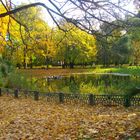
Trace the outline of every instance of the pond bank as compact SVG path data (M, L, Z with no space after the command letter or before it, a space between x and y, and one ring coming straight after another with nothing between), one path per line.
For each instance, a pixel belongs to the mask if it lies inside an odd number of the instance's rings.
M52 76L62 76L60 75L64 76L74 74L108 74L124 76L128 76L133 75L140 76L140 68L138 67L126 67L124 68L88 68L90 69L86 68L82 69L83 68L67 69L55 68L51 68L46 70L46 69L18 69L17 72L22 73L28 74L28 75L37 77Z
M107 73L109 72L106 73L102 72L104 73L92 72L86 72L88 73L84 72L86 73L71 73L74 74L88 74L101 75L108 75L121 76L131 76L131 74L127 74L119 73L115 73L111 72L113 73Z

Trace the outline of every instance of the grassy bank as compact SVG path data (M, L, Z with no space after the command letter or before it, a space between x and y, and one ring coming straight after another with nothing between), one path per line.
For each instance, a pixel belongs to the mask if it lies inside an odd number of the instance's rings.
M118 73L127 74L136 75L140 76L140 67L134 66L130 66L126 67L122 67L118 68L120 67L116 68L97 68L94 70L93 71L93 72L100 73Z

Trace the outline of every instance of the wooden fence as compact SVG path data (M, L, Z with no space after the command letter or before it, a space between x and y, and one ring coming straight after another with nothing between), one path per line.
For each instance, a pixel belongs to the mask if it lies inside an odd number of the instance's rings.
M85 94L75 94L57 93L46 93L35 91L31 91L15 89L0 88L0 96L1 96L5 94L12 96L16 98L28 98L28 97L32 98L37 101L40 100L44 100L48 102L53 102L71 104L81 104L83 105L88 104L92 106L96 105L113 106L123 106L127 107L132 106L140 106L140 95L136 95L130 98L129 96L123 95L103 95Z

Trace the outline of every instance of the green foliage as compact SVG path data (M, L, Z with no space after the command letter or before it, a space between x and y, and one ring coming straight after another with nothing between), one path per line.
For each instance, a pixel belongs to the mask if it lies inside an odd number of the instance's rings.
M112 59L113 61L112 62L116 64L125 64L129 62L129 59L132 51L130 43L130 40L128 36L124 36L122 37L115 43L113 45L111 49Z
M97 51L96 46L96 41L94 37L94 36L89 35L86 33L80 30L73 25L72 24L64 23L63 26L69 32L65 33L63 32L58 30L57 34L55 36L56 43L54 44L59 44L57 51L57 60L62 61L62 62L67 64L71 67L72 64L82 64L97 60L96 59L96 55Z
M103 33L110 35L105 37L102 40L98 41L98 48L97 61L99 64L103 64L103 65L108 67L111 64L117 65L129 63L132 54L131 39L130 34L129 36L126 32L126 36L125 33L124 29L120 28L114 28L113 24L112 26L104 24L103 24L101 28ZM118 21L113 21L116 22L120 22Z
M92 93L93 94L99 94L99 88L94 86L93 86L92 82L87 83L87 84L83 82L80 84L80 93L88 94Z
M132 51L131 60L131 64L138 65L140 60L140 56L139 58L140 54L140 44L139 46L140 42L140 38L139 33L140 35L140 29L139 25L140 23L140 19L136 17L132 17L134 18L130 18L129 21L130 22L132 22L130 23L136 25L134 26L133 26L128 29L128 33L130 37L131 41Z
M94 72L101 73L116 73L127 74L139 76L140 74L140 67L138 66L126 66L126 67L112 68L98 68L94 70Z
M4 85L4 87L9 88L15 88L24 89L31 90L35 88L28 76L24 74L18 73L18 74L14 72L12 72L12 74L11 72L9 76L8 76Z
M12 64L13 63L7 60L5 60L1 58L0 61L0 87L11 88L15 88L28 89L32 89L36 88L32 85L31 81L27 75L19 73L17 73L15 66Z
M8 75L8 69L6 64L1 64L1 72L3 77L9 76Z
M8 61L9 60L5 60L1 58L0 59L0 76L3 77L7 77L10 72L13 71L14 67L13 68L12 62Z

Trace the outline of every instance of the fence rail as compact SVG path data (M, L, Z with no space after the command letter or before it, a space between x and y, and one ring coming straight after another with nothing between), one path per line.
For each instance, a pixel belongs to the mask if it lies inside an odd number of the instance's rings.
M13 97L18 98L32 98L37 101L40 100L45 100L48 102L66 103L69 104L67 103L73 104L71 103L77 104L81 104L83 105L88 104L92 106L95 105L113 106L123 106L127 107L132 106L140 106L140 95L136 95L131 97L124 95L103 95L85 94L77 94L59 93L46 93L35 91L30 91L18 89L12 89L4 88L0 88L0 96L6 94Z

